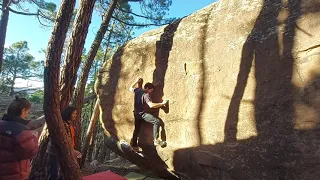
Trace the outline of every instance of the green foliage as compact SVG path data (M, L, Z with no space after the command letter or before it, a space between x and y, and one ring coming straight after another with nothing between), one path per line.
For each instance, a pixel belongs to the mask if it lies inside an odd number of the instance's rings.
M34 103L43 104L44 98L44 91L42 90L38 90L36 91L30 95L28 97L29 100Z
M104 41L97 54L94 60L98 61L97 66L100 67L105 60L112 56L113 53L121 46L129 40L132 39L133 33L134 28L139 27L143 27L148 26L146 22L152 23L155 25L160 25L164 23L168 23L172 22L175 18L166 19L164 18L172 3L172 0L121 0L113 13L114 17L109 24L108 32L106 33ZM96 9L102 16L107 10L111 0L105 1L98 1L96 5ZM130 3L134 3L135 2L140 3L141 8L141 12L144 15L139 15L132 11ZM140 19L142 18L146 19L144 23L136 22L136 19L142 20ZM92 67L90 73L91 78L94 74L94 67ZM107 51L106 55L104 51ZM90 76L89 80L91 80ZM100 60L103 59L103 61Z
M96 77L97 73L101 66L104 60L104 50L100 47L95 57L95 60L92 65L89 72L88 78L88 82L86 86L85 95L86 96L90 96L94 93L93 91L93 87L94 81ZM83 55L82 58L83 62L87 57L86 55ZM81 69L82 67L83 63L82 65L81 63Z
M57 7L57 5L56 4L52 2L48 2L43 0L25 0L26 2L34 4L41 10L47 13L54 13L56 11Z
M12 93L13 89L12 89L15 84L16 79L19 78L23 79L27 79L31 77L38 77L39 75L37 71L38 71L41 64L41 62L38 62L34 61L34 57L30 54L28 52L28 43L25 41L21 41L13 44L8 48L5 48L4 55L3 66L3 70L1 73L0 89L5 92L8 92L8 88L10 87L10 93Z
M146 20L146 22L149 22L156 26L159 26L164 24L168 24L177 19L175 18L165 18L166 15L169 10L169 8L172 4L172 0L127 0L123 2L139 2L142 15L143 15ZM140 27L144 27L142 26L138 26L138 28Z
M32 73L32 69L38 68L39 64L39 63L34 61L34 57L30 54L28 52L28 45L26 41L21 41L13 44L8 48L5 49L4 66L4 71L9 75L13 76L15 75L25 79L27 75L29 77Z
M158 23L159 21L163 20L165 15L167 15L167 12L172 3L172 0L144 0L140 2L141 8L142 6L141 10L143 14L155 20L153 20L154 23Z
M45 9L51 12L55 12L57 7L58 6L54 3L50 2L48 3L43 1L43 9Z
M103 43L102 44L102 48L104 49L108 49L108 54L106 55L110 55L109 51L110 52L115 51L117 47L122 45L129 40L132 39L133 31L134 27L133 26L122 23L112 18L109 24L108 31L105 35L105 38ZM117 18L124 22L127 22L131 24L135 24L134 17L129 13L124 12L117 9L115 9L114 14ZM108 3L105 3L101 4L101 3L96 6L97 11L102 15L105 13L108 8ZM121 2L118 8L120 8L128 12L131 12L130 5L126 2Z
M43 25L46 26L48 26L43 23L45 22L49 24L51 24L54 20L56 16L57 5L55 3L46 1L44 0L20 0L19 2L15 4L11 4L11 8L12 8L16 11L25 13L26 16L29 12L30 14L28 15L33 15L37 14L39 22Z

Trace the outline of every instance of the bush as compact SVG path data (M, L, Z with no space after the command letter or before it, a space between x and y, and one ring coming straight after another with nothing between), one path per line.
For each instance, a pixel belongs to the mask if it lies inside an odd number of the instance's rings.
M30 99L28 100L34 103L43 104L44 100L44 91L42 90L38 90L36 91L30 95L29 95L28 99Z

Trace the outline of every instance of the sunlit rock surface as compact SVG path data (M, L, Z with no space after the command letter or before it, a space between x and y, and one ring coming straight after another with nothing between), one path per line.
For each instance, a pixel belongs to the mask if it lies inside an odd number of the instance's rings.
M301 179L318 179L320 175L320 126L320 0L222 0L169 25L146 33L130 41L117 51L115 55L103 65L96 82L96 91L100 100L101 119L109 137L106 143L110 148L141 167L148 169L163 177L187 179L218 179L225 180L238 179L245 180L254 179L261 180L286 179L290 180ZM140 76L147 82L153 82L156 86L153 99L159 102L163 99L169 99L170 103L168 114L161 109L159 115L165 124L161 137L167 141L167 147L152 148L152 125L144 123L139 138L139 144L143 151L143 157L131 151L122 141L129 143L134 129L133 104L133 94L127 89Z

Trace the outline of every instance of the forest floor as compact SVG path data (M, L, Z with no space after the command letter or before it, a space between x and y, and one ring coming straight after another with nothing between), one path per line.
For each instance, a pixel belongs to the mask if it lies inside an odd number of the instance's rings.
M101 163L99 164L94 161L91 163L86 163L84 168L82 168L82 175L85 176L96 173L110 170L112 172L117 174L121 176L124 176L130 173L131 172L133 172L141 174L148 176L152 176L152 174L148 172L141 169L135 165L125 160L121 159L121 160L115 162L107 163Z

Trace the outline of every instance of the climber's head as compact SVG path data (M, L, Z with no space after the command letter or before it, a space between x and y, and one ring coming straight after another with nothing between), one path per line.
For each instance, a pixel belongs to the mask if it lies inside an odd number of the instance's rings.
M155 86L151 83L149 83L149 82L145 84L144 87L145 92L149 94L152 93L153 89L154 91Z

